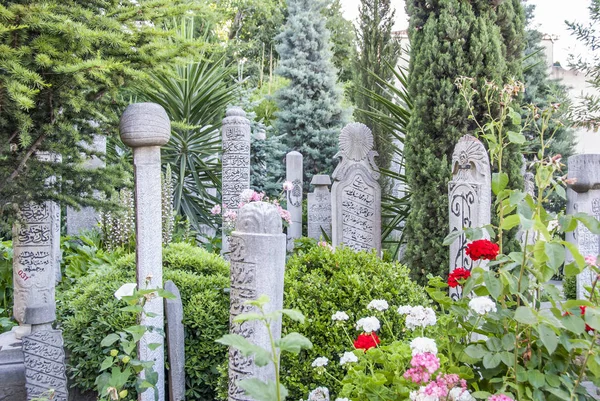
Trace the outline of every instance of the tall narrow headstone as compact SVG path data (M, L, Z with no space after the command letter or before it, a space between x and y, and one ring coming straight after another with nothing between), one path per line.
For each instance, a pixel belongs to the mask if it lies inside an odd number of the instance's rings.
M236 229L231 235L230 272L231 281L230 304L230 332L244 336L251 342L264 348L270 349L270 342L268 333L261 323L256 321L250 321L234 324L233 319L240 314L254 311L254 307L244 303L253 300L264 294L270 298L270 303L266 306L266 311L281 309L283 305L283 284L286 249L286 236L282 232L281 218L275 206L264 202L250 202L240 209L236 223ZM274 380L275 372L272 365L258 368L254 363L253 357L245 357L236 348L229 348L229 401L251 400L238 385L239 380L252 377L262 380ZM281 335L281 320L271 325L274 338L279 339Z
M128 106L121 117L120 126L121 138L124 144L133 148L133 156L135 183L136 249L136 271L138 289L151 289L162 288L162 227L161 204L161 156L160 147L166 144L170 137L170 121L163 107L153 103L136 103ZM140 394L138 399L142 401L153 401L156 390L159 400L165 400L164 385L164 339L160 332L153 330L145 333L138 345L138 356L141 361L154 361L153 370L159 374L156 389L149 389ZM144 306L144 316L141 321L141 325L160 329L164 329L164 315L163 302L158 296L147 301ZM149 348L148 344L160 344L153 350ZM151 317L146 314L153 313Z
M339 151L336 157L341 156L341 161L334 171L332 177L334 181L331 192L332 200L332 242L334 247L341 245L360 251L375 249L379 255L381 248L381 189L378 181L380 174L374 159L378 154L373 149L374 141L372 133L366 125L359 123L350 123L343 128L339 137Z
M302 237L302 214L303 192L303 155L296 151L293 151L286 154L286 180L292 183L293 189L286 192L287 202L287 209L290 213L291 217L291 223L287 230L287 247L288 251L292 251L294 247L294 240Z
M324 239L323 232L327 238L331 238L331 195L328 186L332 184L329 175L314 175L311 181L311 185L314 186L314 192L308 194L308 237L318 240Z
M68 206L66 210L66 229L67 235L75 235L79 234L83 231L93 229L97 227L99 220L99 213L92 207L83 207L79 210L73 208ZM106 154L106 136L95 135L92 143L87 147L92 151L103 154ZM92 156L84 162L82 168L91 170L105 167L105 162L100 158L96 156Z
M181 401L185 400L185 353L182 299L178 287L170 280L165 283L165 290L173 294L176 298L172 299L165 298L165 311L167 326L166 334L168 350L169 372L169 401Z
M222 159L222 211L224 216L226 210L235 212L238 210L240 202L240 195L245 189L249 189L250 185L250 148L251 132L250 123L246 116L245 112L239 107L230 107L227 111L222 123L222 146L223 150ZM229 238L223 233L222 248L222 254L229 252Z
M475 228L490 224L491 218L491 177L489 157L482 143L470 134L461 137L454 149L451 168L452 172L452 180L448 183L449 206L449 216L450 232L461 231L469 226ZM471 270L474 266L473 262L466 254L466 248L468 241L463 232L450 246L450 272L459 267ZM450 288L450 296L454 299L458 299L463 295L460 287ZM478 266L485 267L485 261L482 261Z
M575 178L576 182L569 186L567 190L567 214L586 213L600 220L600 154L581 154L568 157L568 178ZM580 222L574 231L566 233L566 239L575 245L584 257L589 255L596 256L600 253L600 235L595 235ZM587 298L586 286L591 286L596 276L592 270L586 269L577 276L577 299L583 299ZM573 260L571 255L567 253L567 261L569 262Z

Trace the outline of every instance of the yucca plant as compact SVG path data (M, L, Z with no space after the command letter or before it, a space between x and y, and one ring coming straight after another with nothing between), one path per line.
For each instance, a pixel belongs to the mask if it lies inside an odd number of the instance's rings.
M407 74L401 65L396 68L387 63L387 67L394 73L394 81L389 82L373 74L379 85L387 94L386 96L371 90L363 89L362 92L376 102L383 106L383 110L362 110L377 121L383 128L391 133L393 140L391 144L393 152L393 159L397 164L397 169L381 169L381 174L404 186L404 195L400 197L396 196L392 193L382 194L382 241L390 246L393 251L393 258L397 257L403 240L403 236L392 235L396 232L401 231L410 209L410 193L404 173L403 143L412 107L412 103L407 92Z
M205 50L197 60L190 60L187 64L175 66L171 71L152 75L150 85L141 89L139 95L146 100L159 104L165 109L171 120L172 127L171 140L162 149L162 165L169 164L172 170L174 191L173 204L176 212L187 217L196 232L202 224L213 226L214 222L209 210L217 201L215 189L220 189L221 164L218 155L221 150L221 139L219 129L227 105L235 99L237 85L231 78L231 66L226 65L222 56L216 58ZM193 20L178 22L178 34L190 39L194 37ZM198 40L209 42L206 38Z

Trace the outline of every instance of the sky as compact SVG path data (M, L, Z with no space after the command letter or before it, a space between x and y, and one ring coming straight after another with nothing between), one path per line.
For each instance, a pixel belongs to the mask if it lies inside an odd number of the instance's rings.
M554 61L558 61L563 67L568 68L568 58L569 54L578 54L585 52L585 48L577 43L576 39L571 36L564 21L566 20L583 23L589 23L589 12L588 8L592 0L528 0L528 3L536 5L533 27L544 33L558 36L554 46ZM391 0L396 9L396 23L393 29L398 30L406 29L408 26L408 18L405 12L405 4L404 0ZM358 10L359 0L341 0L345 18L355 21L358 15Z

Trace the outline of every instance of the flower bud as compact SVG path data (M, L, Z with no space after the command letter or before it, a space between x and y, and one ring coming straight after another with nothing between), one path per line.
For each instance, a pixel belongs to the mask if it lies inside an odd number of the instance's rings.
M127 364L130 360L131 358L129 356L125 356L122 358L122 362L125 364Z
M126 389L119 392L119 397L121 398L125 398L128 394L128 389L127 391Z
M113 357L116 357L118 355L118 351L117 349L113 349L110 351L110 355Z

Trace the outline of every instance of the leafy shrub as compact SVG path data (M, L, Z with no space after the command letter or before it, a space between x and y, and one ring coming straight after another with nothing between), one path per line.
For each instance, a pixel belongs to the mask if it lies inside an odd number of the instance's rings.
M305 399L309 391L319 386L327 386L332 394L338 394L341 386L327 375L317 375L311 364L314 359L321 356L327 357L330 361L326 370L341 381L345 373L339 364L339 357L343 352L351 349L350 340L340 325L334 325L331 316L337 311L345 311L349 316L352 323L362 317L373 315L372 311L366 310L366 306L372 299L385 299L392 305L423 305L428 302L423 288L409 279L409 270L400 264L383 262L374 253L354 252L350 249L337 249L334 253L324 247L316 246L305 252L299 252L289 260L286 268L284 306L300 310L306 317L304 324L295 322L285 325L284 333L296 331L306 336L313 344L313 349L302 351L299 357L283 356L282 364L284 383L290 392L289 399ZM396 333L404 332L403 319L395 310L390 309L383 314ZM347 333L354 339L356 332Z
M570 277L564 277L563 280L563 290L564 298L568 300L572 300L577 299L577 287L576 289L577 282L577 278L576 276L572 276Z
M164 251L164 280L172 280L180 290L184 308L186 367L186 396L188 400L214 400L213 390L218 377L217 366L226 358L227 350L222 347L216 347L213 341L228 332L229 296L224 290L229 284L227 263L218 257L192 245L179 243L168 246ZM133 315L119 311L120 306L113 294L124 282L135 282L135 254L128 254L110 265L99 267L77 281L66 291L58 294L58 312L68 353L68 374L76 386L84 390L92 389L105 353L99 343L107 334L121 330L128 326L135 324Z

